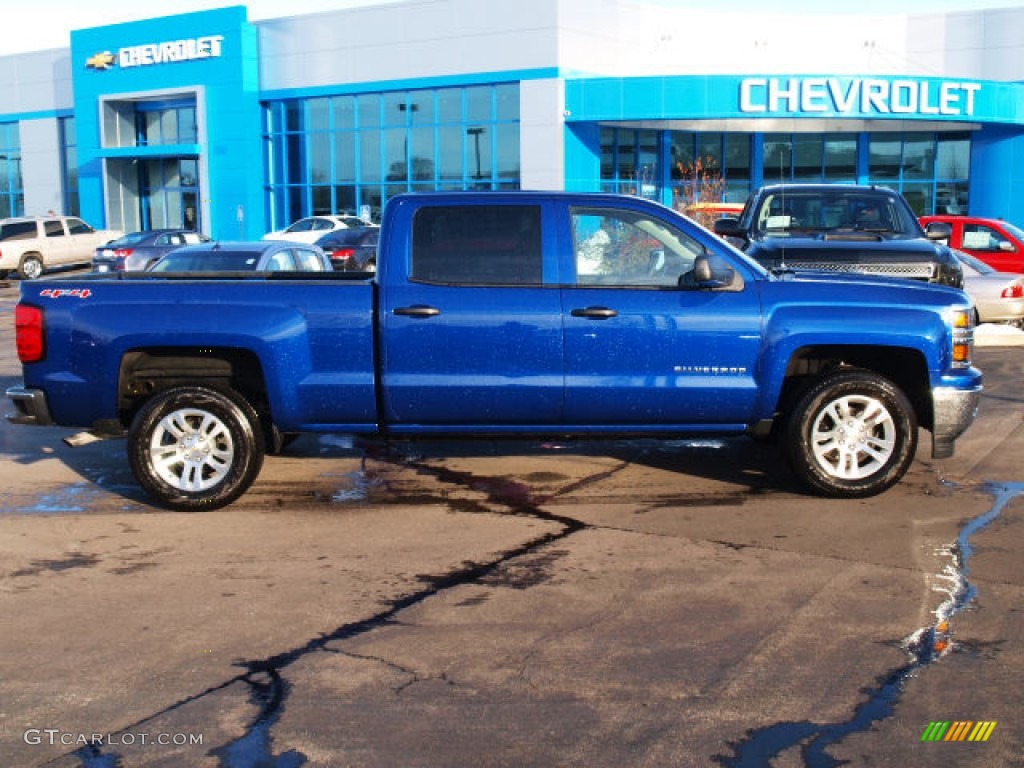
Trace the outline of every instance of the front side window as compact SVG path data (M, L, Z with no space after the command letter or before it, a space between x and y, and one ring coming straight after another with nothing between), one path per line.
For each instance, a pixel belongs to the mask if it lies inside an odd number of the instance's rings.
M459 285L539 285L542 281L541 213L539 205L461 205L457 206L427 206L416 212L413 223L411 277L415 281Z
M93 231L92 228L83 221L79 219L72 218L67 220L68 230L71 235L89 234Z
M1000 233L993 228L980 224L964 224L963 229L962 244L964 248L976 251L997 252L1002 250L1009 251L1015 251L1013 244Z
M704 247L685 233L645 214L622 210L576 207L571 210L571 214L578 285L673 287L680 285L680 278L692 270L697 257L705 253Z

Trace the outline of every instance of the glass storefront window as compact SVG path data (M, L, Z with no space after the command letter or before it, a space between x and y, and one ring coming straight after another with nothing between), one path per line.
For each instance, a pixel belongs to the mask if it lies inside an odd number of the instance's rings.
M330 127L330 104L328 99L324 98L314 98L307 101L307 129L314 131L327 131Z
M967 178L969 170L970 136L963 132L940 134L914 132L901 134L896 133L876 134L869 137L869 182L888 186L901 193L919 215L937 213L966 213L968 209L968 189Z
M787 134L765 134L763 141L763 156L762 175L765 183L788 181L791 177L792 158L793 148L791 137Z
M970 136L966 133L955 133L946 135L939 135L937 142L935 176L940 179L957 180L967 180L970 162Z
M869 176L873 179L899 179L901 175L902 155L902 141L900 135L882 133L869 136Z
M795 134L792 139L793 149L793 163L792 180L799 182L818 182L822 181L823 155L823 140L820 134Z
M381 113L380 94L365 94L357 97L358 111L358 128L362 129L376 127L381 124Z
M684 171L693 165L695 152L695 136L694 132L672 131L670 138L670 177L673 182L679 182L683 177Z
M857 142L855 138L845 138L841 139L831 138L826 137L824 144L824 162L823 177L826 182L846 182L853 183L857 177Z
M901 192L917 216L925 215L933 211L933 185L930 183L905 183L902 187Z
M751 136L744 134L724 134L724 176L733 187L745 186L749 192L751 172Z
M341 97L332 99L333 125L333 129L338 131L355 129L355 102L353 97Z
M934 179L935 157L935 140L933 135L917 135L909 134L904 137L902 170L904 179Z
M271 226L277 228L311 213L310 205L323 206L326 195L331 197L335 210L357 210L366 204L379 213L381 200L408 189L436 189L517 188L519 184L519 84L502 84L345 95L276 102L266 105L268 196ZM291 114L305 113L306 123L291 121ZM330 192L309 191L312 185Z
M308 160L311 182L315 184L328 182L331 177L331 149L330 134L326 132L309 133L309 147Z

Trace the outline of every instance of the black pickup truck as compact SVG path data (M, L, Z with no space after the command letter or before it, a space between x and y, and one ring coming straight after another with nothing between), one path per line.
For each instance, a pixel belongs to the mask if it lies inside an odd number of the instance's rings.
M874 186L812 184L779 184L764 186L752 193L739 217L725 217L715 222L714 231L731 241L769 270L811 270L835 273L863 273L878 276L907 278L962 288L962 270L949 248L938 241L950 237L941 225L932 225L926 233L903 196L892 190Z

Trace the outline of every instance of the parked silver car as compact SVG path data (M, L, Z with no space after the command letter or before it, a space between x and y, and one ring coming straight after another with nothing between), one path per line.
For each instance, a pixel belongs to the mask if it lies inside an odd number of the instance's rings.
M969 254L954 250L954 254L961 263L963 269L964 289L974 304L978 315L977 319L978 323L1002 323L1024 328L1024 275L1013 273L999 272L981 260Z
M201 233L183 229L155 229L129 233L96 249L92 261L92 271L100 272L144 271L163 255L176 248L190 244L197 244L210 241L209 237Z
M333 272L332 265L322 249L314 245L285 241L225 242L216 241L196 245L184 246L171 251L154 263L148 270L155 272L255 272L259 271L276 272Z

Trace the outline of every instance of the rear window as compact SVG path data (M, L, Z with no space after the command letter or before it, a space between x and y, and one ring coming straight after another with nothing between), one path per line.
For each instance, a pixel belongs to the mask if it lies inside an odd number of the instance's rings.
M542 283L541 210L537 205L460 205L456 206L426 206L417 211L413 221L411 278L418 281L462 285L525 285Z
M178 250L170 253L161 258L153 267L152 271L176 272L209 271L217 272L224 271L252 271L256 269L262 255L262 251L209 251L191 252Z
M0 241L8 241L30 239L37 237L37 225L35 221L26 221L24 222L12 222L0 225Z
M146 237L146 233L142 232L127 234L107 244L105 247L114 248L129 246L133 245L144 239Z

